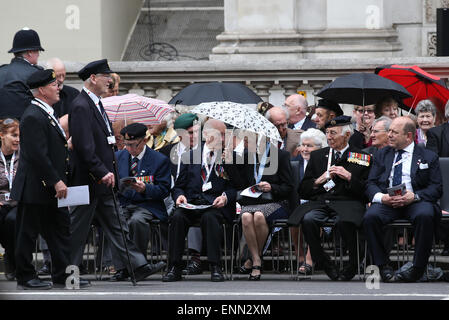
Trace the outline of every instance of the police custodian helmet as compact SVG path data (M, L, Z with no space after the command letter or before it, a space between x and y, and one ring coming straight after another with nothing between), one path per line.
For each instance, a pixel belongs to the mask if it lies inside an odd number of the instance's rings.
M8 53L13 53L25 51L30 50L36 50L45 51L41 46L40 39L37 32L31 29L27 28L23 28L23 29L18 31L15 35L13 41L13 48L8 51Z

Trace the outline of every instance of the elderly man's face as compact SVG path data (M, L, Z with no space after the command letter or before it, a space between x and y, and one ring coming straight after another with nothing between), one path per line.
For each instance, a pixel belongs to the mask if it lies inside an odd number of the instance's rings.
M329 147L330 147L337 150L342 150L347 144L349 140L349 134L342 135L342 131L343 127L341 126L338 126L334 127L330 127L326 129L326 139L327 137Z
M277 114L272 114L271 119L271 121L278 130L282 139L286 138L288 125L286 117L284 113L275 113Z
M134 157L140 154L143 150L145 146L145 139L143 138L139 138L137 139L129 140L125 140L124 144L129 153Z
M375 124L372 129L370 137L371 137L372 141L372 145L378 148L382 148L387 145L388 145L388 133L385 129L384 123L385 122L381 121Z
M397 118L392 121L388 133L388 137L389 145L394 148L397 149L403 149L409 145L413 140L410 134L405 133L404 130L405 122L403 118Z

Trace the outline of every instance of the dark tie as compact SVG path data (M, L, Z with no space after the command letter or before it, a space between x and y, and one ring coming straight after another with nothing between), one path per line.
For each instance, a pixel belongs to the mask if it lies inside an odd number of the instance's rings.
M394 169L392 186L400 185L402 181L402 161L401 163L395 166ZM402 153L405 151L403 150L398 150L398 153L396 158L395 163L401 160L402 158Z
M135 156L132 160L131 167L130 165L130 170L131 176L137 176L138 166L139 159L136 157Z
M101 112L101 114L105 122L107 127L109 127L109 120L106 113L101 101L100 99L99 103L99 107Z
M335 161L336 161L340 160L341 156L341 152L339 151L335 151L334 157Z
M294 124L288 124L288 128L293 129L294 129Z

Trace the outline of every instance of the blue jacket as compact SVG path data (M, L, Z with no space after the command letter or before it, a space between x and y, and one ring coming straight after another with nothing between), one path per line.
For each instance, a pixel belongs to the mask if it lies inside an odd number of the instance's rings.
M147 183L145 194L141 194L136 191L129 188L119 197L121 205L125 206L129 204L133 204L144 208L153 213L156 217L162 221L167 221L168 217L164 201L165 198L169 195L171 184L170 168L169 159L165 156L155 151L147 147L143 157L138 163L138 172L137 176L153 176L153 183ZM121 150L116 153L119 178L129 177L131 154L126 150Z

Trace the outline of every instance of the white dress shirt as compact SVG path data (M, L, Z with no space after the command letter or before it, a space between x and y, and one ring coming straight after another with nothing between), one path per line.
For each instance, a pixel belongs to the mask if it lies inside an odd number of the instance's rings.
M402 166L402 183L405 183L406 189L407 191L414 192L411 182L411 169L412 159L415 143L413 142L403 149L404 152L402 154L401 159L403 159ZM389 177L389 187L392 187L392 183L394 172L394 165L397 161L396 160L398 153L396 150L393 165ZM374 195L372 203L382 203L381 199L384 194L379 192Z

